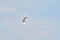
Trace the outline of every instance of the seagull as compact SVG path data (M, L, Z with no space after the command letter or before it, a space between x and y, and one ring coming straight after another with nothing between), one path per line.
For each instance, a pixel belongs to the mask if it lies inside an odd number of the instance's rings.
M23 24L24 26L26 19L27 21L27 17L24 17L23 20Z

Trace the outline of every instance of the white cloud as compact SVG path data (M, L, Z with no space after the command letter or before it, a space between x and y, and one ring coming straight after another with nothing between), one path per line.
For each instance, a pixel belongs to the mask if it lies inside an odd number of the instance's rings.
M0 14L3 13L16 13L17 9L16 11L16 7L4 7L0 6Z

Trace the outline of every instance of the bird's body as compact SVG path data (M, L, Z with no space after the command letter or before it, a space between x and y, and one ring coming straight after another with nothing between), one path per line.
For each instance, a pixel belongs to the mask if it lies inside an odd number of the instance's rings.
M27 17L24 17L23 20L23 24L24 26L26 19L27 21Z

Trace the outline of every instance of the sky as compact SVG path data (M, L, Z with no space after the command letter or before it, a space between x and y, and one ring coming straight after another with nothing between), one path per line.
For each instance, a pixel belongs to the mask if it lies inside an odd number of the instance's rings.
M60 1L59 3L60 0L0 0L0 40L60 40L60 10L59 12L60 8ZM26 15L28 18L25 25L24 26L23 28L22 24L22 20Z

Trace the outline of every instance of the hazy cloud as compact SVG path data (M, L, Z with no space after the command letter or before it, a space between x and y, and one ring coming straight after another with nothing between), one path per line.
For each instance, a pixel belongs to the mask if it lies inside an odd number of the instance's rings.
M16 7L1 7L0 5L0 14L3 13L16 13Z

